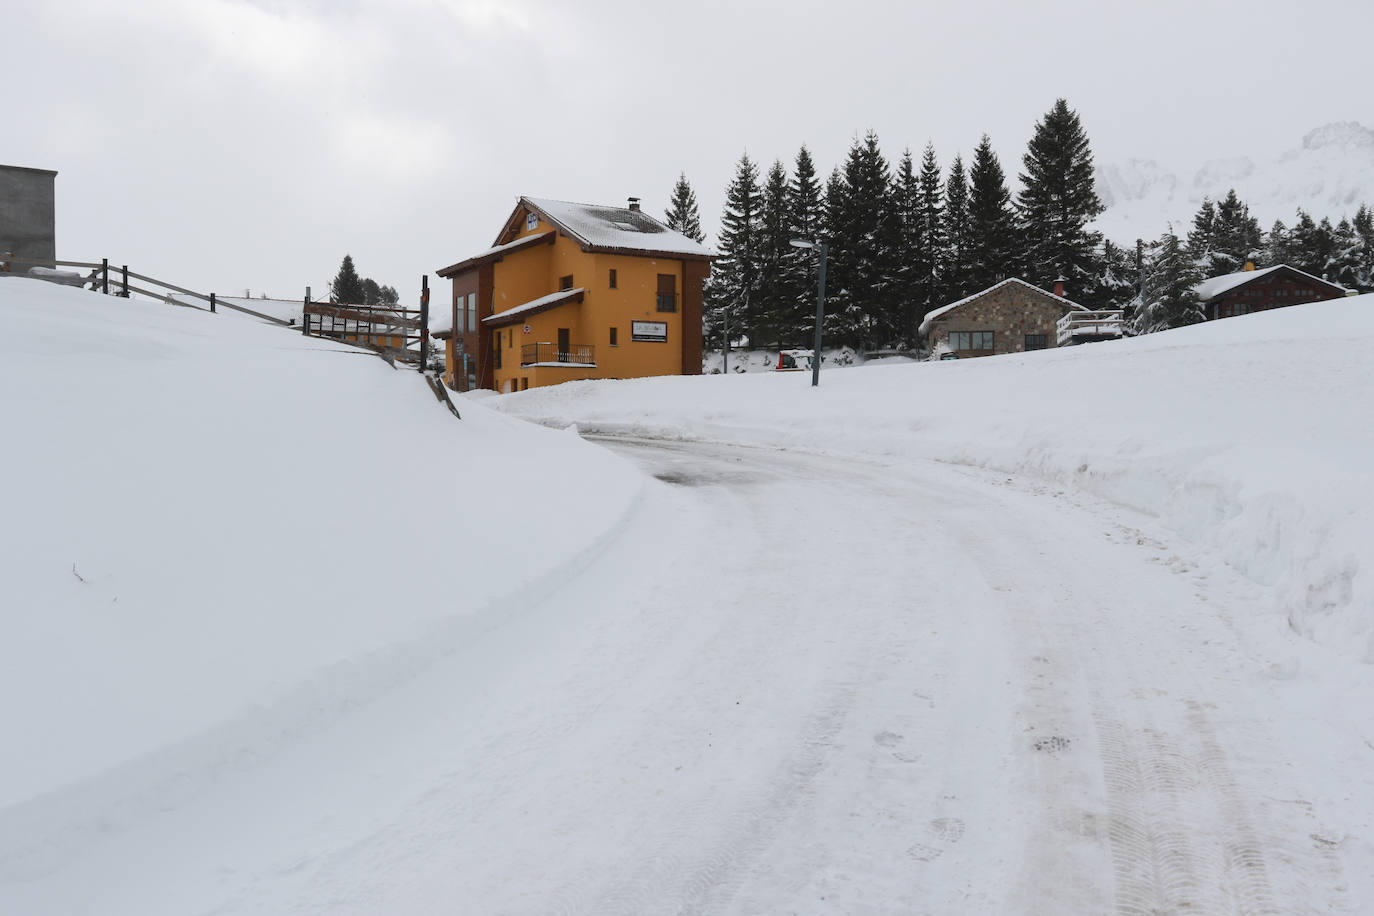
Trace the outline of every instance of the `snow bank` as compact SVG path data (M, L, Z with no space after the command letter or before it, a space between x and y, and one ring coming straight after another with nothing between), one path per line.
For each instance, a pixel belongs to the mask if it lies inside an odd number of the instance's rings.
M550 423L576 422L584 431L609 428L641 435L754 441L761 444L963 463L1070 484L1158 517L1202 550L1213 552L1272 592L1275 610L1298 632L1374 663L1374 486L1368 458L1374 453L1374 295L1270 311L1136 339L983 359L823 371L820 388L811 389L809 372L577 383L513 394L489 401L496 409Z
M0 808L11 827L26 800L84 784L101 800L164 798L188 787L182 773L214 773L224 757L250 759L423 668L429 661L518 613L544 585L595 553L634 508L642 474L570 433L537 428L465 402L461 423L439 406L421 377L350 348L256 322L18 279L0 283L0 427L5 430L3 523L0 527L0 713L15 751L0 758ZM61 832L46 806L39 829Z

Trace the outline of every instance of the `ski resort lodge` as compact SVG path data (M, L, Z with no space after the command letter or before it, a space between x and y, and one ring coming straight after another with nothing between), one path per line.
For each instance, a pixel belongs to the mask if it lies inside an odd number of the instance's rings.
M436 271L453 284L451 326L437 329L434 336L446 341L446 380L454 390L492 389L505 393L574 380L701 374L702 288L715 255L702 245L670 229L642 211L634 197L625 209L521 197L489 250Z

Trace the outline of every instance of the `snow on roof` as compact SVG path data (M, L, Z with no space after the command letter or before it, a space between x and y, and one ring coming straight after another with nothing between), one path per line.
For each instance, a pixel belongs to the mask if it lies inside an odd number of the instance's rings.
M1319 283L1344 290L1340 285L1283 264L1261 269L1242 271L1210 278L1199 283L1194 289L1199 298L1204 301L1209 300L1256 279L1279 270L1285 269Z
M922 336L928 333L930 324L947 313L975 299L1009 284L1015 283L1058 300L1075 309L1087 311L1086 307L1060 296L1056 296L1052 293L1018 278L1009 278L992 286L957 301L928 312L920 324L919 332Z
M714 258L716 254L703 245L671 229L641 210L590 205L562 201L522 197L521 201L559 225L588 247L657 252L703 258Z
M563 290L526 302L482 319L484 325L504 324L520 316L537 312L574 299L579 299L586 292L585 288L580 287L572 289Z
M455 264L439 269L436 273L443 277L450 277L480 263L498 258L503 255L522 248L534 245L540 241L552 240L553 231L548 231L518 238L510 242L492 247L480 253Z

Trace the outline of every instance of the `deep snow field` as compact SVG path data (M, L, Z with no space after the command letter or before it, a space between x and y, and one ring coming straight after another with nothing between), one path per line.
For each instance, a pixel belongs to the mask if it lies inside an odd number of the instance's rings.
M995 512L973 512L939 493L939 480L1026 491L1004 505L1033 516L1042 492L1120 509L1141 541L1171 538L1172 563L1239 583L1211 621L1200 621L1194 659L1227 659L1212 719L1224 739L1238 717L1284 735L1291 779L1306 795L1256 800L1252 821L1280 823L1265 805L1313 819L1303 852L1341 862L1338 893L1270 859L1274 899L1302 899L1311 913L1374 910L1374 296L1261 313L1128 341L980 360L823 369L818 390L808 372L572 384L495 397L456 398L457 421L415 375L376 358L231 313L124 300L23 279L0 279L0 428L5 429L3 522L0 522L0 913L904 912L900 873L844 884L842 872L807 869L825 843L811 838L898 829L863 803L833 794L847 785L875 785L899 799L912 783L863 767L845 749L878 746L887 767L904 754L902 734L874 727L877 737L829 724L805 735L835 759L778 758L779 770L803 772L808 786L774 794L768 846L753 826L752 848L800 847L748 873L730 876L730 850L747 844L697 852L711 861L683 878L690 850L654 839L665 818L684 831L716 828L709 801L751 806L749 776L767 768L789 711L804 717L808 699L825 693L806 672L826 667L832 638L824 627L853 584L846 569L890 590L902 615L936 557L956 562L958 546L928 544L901 564L904 546L945 511L971 543L1011 551ZM711 585L722 569L664 564L661 545L727 568L751 513L773 516L775 526L862 534L864 519L810 518L807 475L861 466L866 512L882 512L885 468L935 469L926 502L872 519L892 550L863 558L807 539L810 567L790 566L787 552L752 544L768 575L737 606L721 603ZM1018 853L1010 838L978 833L970 814L935 817L894 863L952 871L929 882L928 912L1066 911L1064 901L1107 900L1134 876L1097 867L1095 884L1052 898L963 884L969 874L1001 876ZM775 457L791 479L742 497L726 485L674 489L576 432L708 448L728 483L736 453ZM909 714L910 697L879 690L883 678L914 678L952 646L988 660L1000 639L955 604L908 649L921 662L843 691L857 728ZM732 620L767 605L779 620L792 611L818 629L770 630L761 614L746 647L760 661L776 640L800 661L777 672L797 690L747 714L740 699L765 702L711 610L720 603ZM984 749L1011 680L981 687L974 667L949 676L984 699L945 713L949 740ZM998 759L920 763L946 782L997 779ZM1134 631L1148 635L1150 595L1123 595ZM1093 594L1157 581L1104 568ZM691 790L671 788L650 764L702 772ZM1231 793L1273 761L1231 760ZM866 619L876 640L904 620L877 606ZM681 722L713 731L717 746L690 751ZM1085 545L1099 533L1066 529L1063 517L1045 529ZM812 607L787 587L801 582L828 597ZM679 589L644 607L615 598ZM1163 657L1142 655L1130 667L1147 678ZM877 845L858 845L848 869L876 858ZM691 885L670 908L654 889ZM1037 634L1051 646L1072 627Z
M1131 340L984 359L822 369L819 389L810 389L811 372L751 373L738 378L670 378L569 384L523 392L488 402L497 410L553 425L575 421L584 432L600 430L663 438L692 438L831 452L932 459L1026 475L1074 486L1150 514L1272 591L1272 605L1257 612L1364 664L1374 663L1374 424L1374 296L1362 296L1245 316Z

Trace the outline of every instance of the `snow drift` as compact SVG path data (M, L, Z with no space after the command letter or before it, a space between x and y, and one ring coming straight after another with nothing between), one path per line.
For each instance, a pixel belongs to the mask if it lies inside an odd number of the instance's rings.
M820 388L812 390L809 373L577 383L490 400L497 409L550 423L575 422L584 430L612 428L642 435L753 441L767 446L918 458L969 464L1073 485L1158 517L1202 551L1214 552L1254 581L1268 587L1273 606L1255 613L1280 615L1295 631L1374 663L1374 485L1367 457L1374 452L1374 360L1374 295L1281 309L1124 341L974 360L823 371Z

